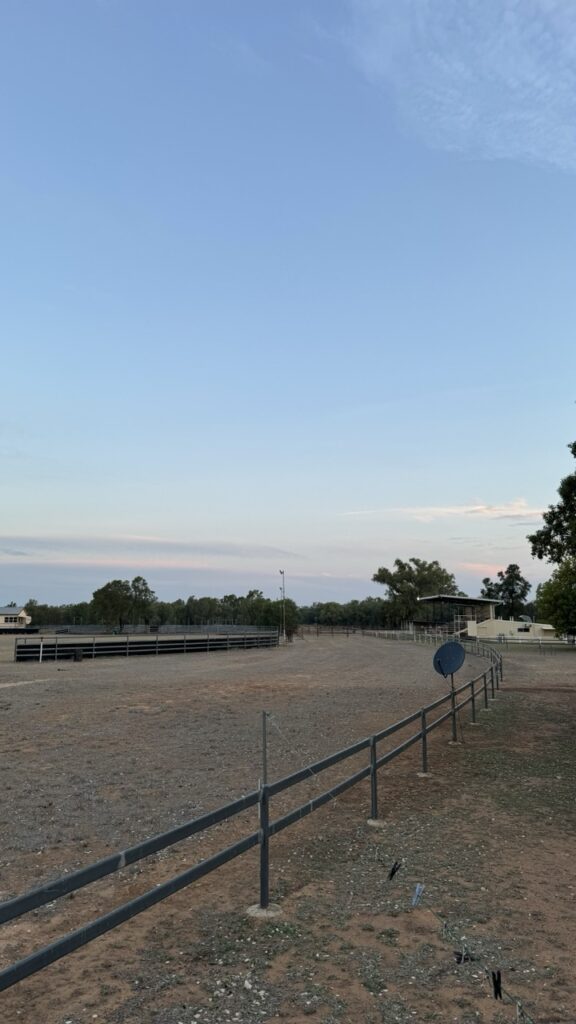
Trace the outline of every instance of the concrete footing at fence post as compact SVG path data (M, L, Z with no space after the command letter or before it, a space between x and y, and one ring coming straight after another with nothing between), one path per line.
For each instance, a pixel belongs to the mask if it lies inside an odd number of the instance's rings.
M367 825L373 828L377 828L381 829L386 828L386 822L382 819L375 819L369 818L366 822Z
M282 908L277 904L271 904L266 908L261 907L259 904L254 904L249 907L246 912L247 916L255 919L266 920L277 918L283 914Z
M416 773L418 778L427 779L432 777L432 773L428 772L420 772L422 771Z

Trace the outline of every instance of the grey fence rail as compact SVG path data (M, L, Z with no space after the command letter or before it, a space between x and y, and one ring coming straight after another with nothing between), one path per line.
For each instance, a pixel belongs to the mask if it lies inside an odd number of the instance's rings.
M270 648L279 646L279 631L247 631L241 632L195 635L171 634L133 635L129 634L83 637L72 637L67 634L29 638L17 638L15 642L14 658L16 662L28 661L33 662L92 659L103 657L130 657L151 655L207 653L235 649Z
M418 742L421 746L421 772L428 773L428 735L450 719L452 740L457 741L458 713L469 705L472 722L476 722L478 710L488 710L490 700L494 700L503 678L502 656L477 644L474 651L489 658L490 666L473 679L451 690L444 696L380 731L324 758L204 815L13 898L0 903L0 925L9 922L190 837L232 818L255 806L259 807L259 828L243 838L192 867L0 971L0 992L5 990L85 945L253 848L259 845L259 905L264 910L269 907L269 843L271 838L363 780L370 778L370 814L373 821L378 819L378 771ZM271 816L270 800L275 796L364 751L369 751L369 762L345 779L275 820ZM417 728L393 748L383 753L378 753L378 744L385 739L410 727Z
M456 640L464 645L471 652L476 650L479 646L485 649L497 647L501 650L511 649L523 652L556 653L576 653L576 636L550 639L512 637L501 635L495 637L473 638L463 637L461 633L454 633L448 628L438 630L422 628L414 630L391 630L350 625L331 626L318 624L306 624L299 627L300 635L334 636L371 635L383 638L430 644L440 644L448 640Z

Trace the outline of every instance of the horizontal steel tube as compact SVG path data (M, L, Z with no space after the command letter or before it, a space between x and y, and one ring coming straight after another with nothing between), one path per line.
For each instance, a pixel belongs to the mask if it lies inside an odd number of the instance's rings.
M306 779L315 775L349 757L369 747L370 743L370 738L365 738L350 746L304 768L269 785L268 789L270 797Z
M420 710L389 726L374 735L374 737L377 743L381 740L405 727L415 721L420 719L421 712Z
M472 680L467 681L460 686L454 689L456 694L463 692L467 688L471 686L472 682L477 682L483 676L483 672Z
M0 925L95 881L135 863L140 860L225 820L257 804L259 797L258 791L254 791L246 796L164 833L155 836L121 852L112 855L81 869L0 904Z
M381 756L377 761L377 766L378 768L394 759L415 743L421 740L421 730L404 741L397 747ZM429 733L430 728L426 729ZM420 712L418 716L420 718Z
M424 709L427 713L435 709L450 700L450 691L444 695L425 707Z
M452 714L451 708L450 710L429 724L428 728L428 732L429 732L445 721L450 718Z
M124 904L109 913L82 927L0 972L0 991L4 991L13 985L76 950L180 890L257 845L260 835L256 832L189 869L181 874Z
M364 779L370 774L370 766L368 765L334 787L297 808L271 823L269 827L269 834L274 835L295 822L302 819L329 801Z

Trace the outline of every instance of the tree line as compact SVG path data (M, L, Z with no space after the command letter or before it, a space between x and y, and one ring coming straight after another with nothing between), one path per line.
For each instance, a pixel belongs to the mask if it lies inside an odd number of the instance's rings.
M333 601L298 607L292 599L267 599L260 590L251 590L244 596L229 594L222 597L190 597L169 602L159 600L143 577L138 576L131 580L112 580L94 592L91 601L54 606L31 599L25 604L35 627L98 626L121 630L140 625L156 628L167 625L190 626L212 624L244 625L270 629L281 629L285 620L287 634L291 634L302 624L373 629L382 628L401 628L416 619L421 624L432 623L434 612L428 605L418 603L421 597L437 594L466 596L458 588L454 577L436 561L428 562L417 557L404 561L397 558L392 569L380 567L371 579L386 587L386 597L373 597L341 603ZM500 583L484 580L485 596L501 598L505 609L512 614L529 607L521 603L530 586L519 574L518 566L509 566Z
M170 602L159 600L143 577L138 576L131 580L112 580L94 592L91 601L55 606L30 599L25 605L35 627L89 626L94 625L121 630L140 625L156 628L166 625L191 626L211 624L245 625L268 629L282 629L285 621L286 633L294 633L300 621L296 604L287 597L282 607L282 601L266 599L260 590L251 590L244 596L229 594L221 598L192 596Z

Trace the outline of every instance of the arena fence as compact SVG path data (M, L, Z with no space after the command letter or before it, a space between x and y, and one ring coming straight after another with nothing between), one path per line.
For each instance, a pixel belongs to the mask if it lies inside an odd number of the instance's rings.
M238 632L199 635L165 634L141 635L116 635L83 637L57 636L45 636L30 638L17 638L15 642L14 660L33 662L68 660L80 661L86 658L91 659L102 657L128 657L152 655L207 653L235 649L270 648L279 646L279 631L246 630L242 633Z
M515 652L519 651L538 652L543 654L557 652L570 654L576 652L576 636L548 639L507 636L503 634L496 637L485 637L481 639L464 637L459 633L453 633L450 628L440 629L427 628L409 629L390 629L372 628L350 625L340 625L334 626L315 624L304 624L299 629L300 635L333 636L374 635L382 638L429 644L440 644L450 639L460 642L471 652L479 645L485 647L496 647L502 650L512 648Z
M502 657L490 648L475 645L474 652L488 658L490 665L472 680L451 689L446 695L380 731L274 782L261 784L259 789L204 815L13 898L0 903L0 924L7 923L188 838L236 816L253 807L259 807L259 828L243 838L172 878L0 971L0 991L5 990L71 953L253 848L259 845L259 907L265 911L270 905L269 845L271 838L367 778L370 782L370 816L376 822L379 813L378 771L416 744L420 744L422 774L428 774L428 736L449 720L452 741L457 742L459 713L469 706L472 723L476 722L479 711L488 711L503 679ZM270 805L272 798L363 752L368 751L368 763L325 791L278 818L273 818ZM415 729L390 750L379 752L378 746L383 740L408 729Z

